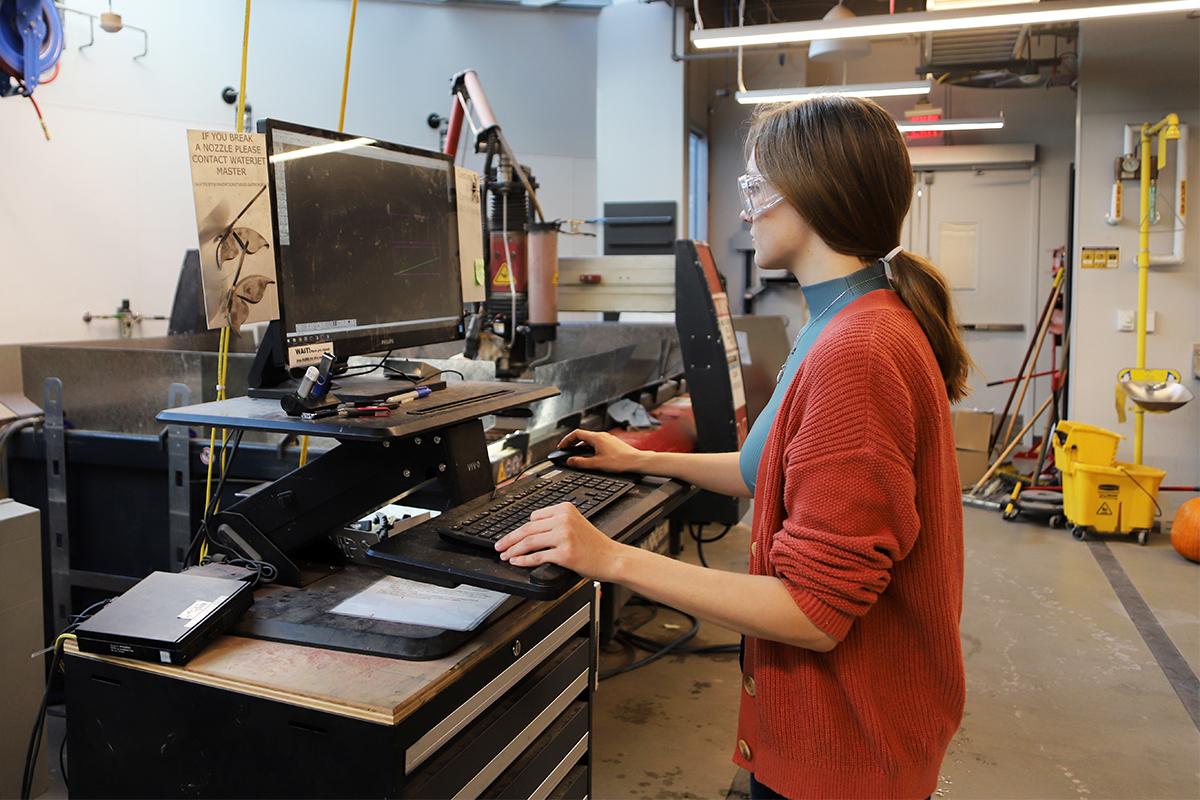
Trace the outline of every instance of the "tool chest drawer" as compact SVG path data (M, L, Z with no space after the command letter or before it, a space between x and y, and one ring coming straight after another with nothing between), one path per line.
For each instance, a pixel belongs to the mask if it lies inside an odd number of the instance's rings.
M586 800L589 795L589 767L581 765L572 769L564 779L548 795L547 800Z
M578 702L571 705L483 794L483 799L520 800L524 798L539 800L548 797L577 766L587 764L590 741L588 720L589 710L587 703Z
M417 771L410 775L403 794L413 798L446 797L478 797L550 729L572 706L586 708L590 659L588 639L575 637L555 652L463 730Z

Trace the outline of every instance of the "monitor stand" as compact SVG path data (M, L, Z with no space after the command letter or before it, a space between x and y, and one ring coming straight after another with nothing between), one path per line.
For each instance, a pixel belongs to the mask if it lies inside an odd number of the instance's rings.
M346 560L328 534L435 478L440 483L450 506L459 505L495 489L491 469L481 468L489 463L482 420L474 418L446 427L429 426L424 435L374 441L343 440L336 447L241 500L214 513L210 527L218 541L232 541L248 557L274 565L277 570L277 584L302 588L338 571Z
M252 398L277 400L297 391L300 381L292 377L288 369L281 328L277 320L270 322L261 341L249 374L247 395ZM375 373L342 377L335 376L331 390L339 399L351 402L374 401L381 400L404 391L412 382L399 377L389 378L382 368ZM402 362L401 369L421 381L429 368L420 362Z

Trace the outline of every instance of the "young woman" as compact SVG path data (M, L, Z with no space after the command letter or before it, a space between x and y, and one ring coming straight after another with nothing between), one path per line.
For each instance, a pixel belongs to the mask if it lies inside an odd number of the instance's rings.
M672 476L710 490L755 498L748 575L702 568L611 541L568 504L544 509L496 545L503 558L520 567L553 562L741 632L746 636L735 762L752 773L752 797L928 797L937 786L939 764L962 716L964 675L959 636L963 561L962 516L949 404L965 395L969 361L957 331L947 284L929 263L897 246L914 187L906 145L888 113L870 101L832 96L772 108L754 121L747 174L739 182L760 268L792 271L803 288L811 315L782 370L772 402L759 416L741 453L679 454L640 452L605 434L577 430L562 441L591 443L597 455L572 459L574 467Z

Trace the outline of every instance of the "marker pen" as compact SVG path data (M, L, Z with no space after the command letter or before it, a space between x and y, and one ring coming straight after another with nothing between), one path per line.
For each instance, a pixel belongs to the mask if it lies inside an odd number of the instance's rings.
M432 392L431 387L420 386L392 396L387 398L386 403L404 403L411 402L417 399L429 396Z

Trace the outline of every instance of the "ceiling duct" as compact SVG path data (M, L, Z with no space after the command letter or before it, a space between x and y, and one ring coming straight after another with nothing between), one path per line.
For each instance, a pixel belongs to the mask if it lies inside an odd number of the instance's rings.
M1027 28L1003 28L994 30L934 33L926 36L926 62L935 73L939 67L947 68L965 64L1006 62L1020 57Z
M931 33L923 37L923 62L915 71L922 77L932 75L944 84L982 88L1025 88L1073 85L1078 76L1073 43L1078 34L1076 25L1033 28L1026 26L987 30Z

